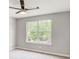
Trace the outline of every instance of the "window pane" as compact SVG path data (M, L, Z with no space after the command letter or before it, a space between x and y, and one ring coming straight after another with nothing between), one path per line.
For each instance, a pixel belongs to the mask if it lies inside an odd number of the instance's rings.
M35 21L27 22L26 25L26 34L27 32L26 38L26 42L36 43L45 44L51 44L51 20L37 20L39 21Z
M39 21L39 38L41 41L45 41L48 40L51 35L50 36L51 32L50 34L51 30L51 20L42 20L44 21Z
M26 27L27 35L27 40L30 41L35 41L37 38L37 22L28 22Z

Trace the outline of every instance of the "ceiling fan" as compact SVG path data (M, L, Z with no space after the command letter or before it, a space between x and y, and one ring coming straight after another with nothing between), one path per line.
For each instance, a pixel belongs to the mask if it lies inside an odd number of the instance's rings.
M29 8L25 8L24 4L24 0L20 0L20 2L21 8L11 7L8 8L15 9L19 10L20 11L16 12L16 14L20 13L25 14L26 11L30 10L39 9L39 7L28 9Z

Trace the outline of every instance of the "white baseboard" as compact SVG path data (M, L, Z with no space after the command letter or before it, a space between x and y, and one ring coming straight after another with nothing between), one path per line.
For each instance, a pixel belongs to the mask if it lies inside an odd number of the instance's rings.
M44 54L53 55L65 57L70 57L70 55L58 53L50 53L42 51L38 51L34 50L34 51L30 49L29 49L18 47L15 48L17 49L29 51L40 53Z

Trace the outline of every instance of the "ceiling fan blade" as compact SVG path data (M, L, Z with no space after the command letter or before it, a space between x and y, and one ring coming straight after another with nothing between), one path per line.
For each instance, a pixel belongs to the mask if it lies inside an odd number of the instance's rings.
M25 10L30 10L39 9L39 7L35 7L37 8L33 8L29 9L25 8Z
M21 9L25 10L24 9L24 0L20 0Z
M9 8L13 9L22 10L20 8L10 7Z
M18 12L15 13L17 14L21 12L22 11L18 11Z

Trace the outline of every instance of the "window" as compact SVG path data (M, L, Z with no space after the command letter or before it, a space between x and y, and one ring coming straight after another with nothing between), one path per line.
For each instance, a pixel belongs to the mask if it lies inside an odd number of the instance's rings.
M49 45L48 44L50 45L51 43L51 27L52 21L50 20L40 20L36 21L31 21L26 23L26 42L31 43L45 44Z

